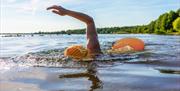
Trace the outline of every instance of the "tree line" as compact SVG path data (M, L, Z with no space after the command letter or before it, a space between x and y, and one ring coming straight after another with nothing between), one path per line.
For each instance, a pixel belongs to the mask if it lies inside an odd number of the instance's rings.
M140 33L147 34L145 33L150 34L176 34L180 35L180 9L176 10L178 11L172 11L172 10L169 12L163 14L158 17L159 18L155 20L150 22L149 24L145 25L130 26L120 27L111 27L101 28L97 28L97 32L100 34L126 34L131 33L136 34ZM34 34L83 34L85 33L85 29L73 29L71 30L67 30L52 32L38 32Z

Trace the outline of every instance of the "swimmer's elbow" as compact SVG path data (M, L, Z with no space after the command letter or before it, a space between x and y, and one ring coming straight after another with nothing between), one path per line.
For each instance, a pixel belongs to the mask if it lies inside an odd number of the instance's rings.
M94 21L92 17L89 17L86 22L87 25L92 24L94 24Z

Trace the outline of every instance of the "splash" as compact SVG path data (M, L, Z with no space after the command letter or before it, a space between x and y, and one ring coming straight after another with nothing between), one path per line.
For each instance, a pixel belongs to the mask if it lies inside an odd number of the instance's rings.
M63 54L64 49L53 49L55 50L42 51L33 53L29 53L24 55L10 58L1 58L0 61L0 67L1 72L4 71L10 70L14 68L19 68L21 69L29 67L50 67L57 68L55 67L66 68L84 68L88 67L89 63L95 62L97 67L106 67L113 66L114 64L114 62L121 62L126 61L131 59L135 59L138 58L138 55L130 54L126 54L116 55L118 54L110 55L105 53L102 55L97 57L96 59L92 60L86 60L78 62L73 60L73 59L66 57Z
M20 71L25 69L29 67L27 64L19 64L15 62L14 61L12 58L0 58L0 73L2 73L12 70Z

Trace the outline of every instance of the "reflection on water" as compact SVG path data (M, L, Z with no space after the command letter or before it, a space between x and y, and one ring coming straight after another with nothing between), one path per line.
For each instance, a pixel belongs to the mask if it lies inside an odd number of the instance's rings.
M168 67L164 68L166 67L162 68L164 67L158 67L154 69L157 70L162 73L169 74L180 74L180 69L174 68L170 68Z
M89 91L94 91L96 89L104 87L103 86L102 82L98 77L96 74L97 73L96 64L92 63L90 63L87 68L87 71L82 73L67 74L60 75L59 77L60 79L71 78L75 79L78 78L87 78L90 82L91 80L91 86Z

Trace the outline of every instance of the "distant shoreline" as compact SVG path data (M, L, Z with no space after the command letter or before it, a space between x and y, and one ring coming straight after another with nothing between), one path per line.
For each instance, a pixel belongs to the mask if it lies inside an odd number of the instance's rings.
M73 34L60 34L59 32L58 34L52 32L52 33L46 33L45 31L44 33L0 33L1 36L0 37L22 37L28 35L28 36L34 36L34 35L44 36L44 35L84 35L84 34L75 34L74 32ZM180 34L172 33L172 34L155 34L155 33L117 33L117 34L152 34L152 35L175 35L175 36L180 36ZM98 35L103 34L103 33L101 33ZM104 33L104 34L108 34L108 33ZM112 34L112 33L109 33L109 34ZM114 34L116 35L115 33L113 33Z

